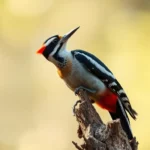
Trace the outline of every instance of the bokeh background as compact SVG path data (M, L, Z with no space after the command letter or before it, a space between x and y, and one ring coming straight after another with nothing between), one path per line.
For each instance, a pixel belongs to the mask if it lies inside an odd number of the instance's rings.
M79 142L76 132L78 126L72 112L72 108L77 98L66 86L62 80L58 77L55 67L41 56L35 54L36 51L48 37L57 34L62 35L74 28L81 25L81 27L72 37L68 43L68 49L76 49L78 48L86 50L94 54L107 64L111 69L124 88L128 95L134 108L139 114L137 121L131 121L133 131L139 142L139 150L150 150L150 91L150 35L150 0L128 0L124 1L118 0L31 0L0 0L0 91L0 150L66 150L75 149L71 142L73 140ZM105 122L111 120L107 112L96 107Z

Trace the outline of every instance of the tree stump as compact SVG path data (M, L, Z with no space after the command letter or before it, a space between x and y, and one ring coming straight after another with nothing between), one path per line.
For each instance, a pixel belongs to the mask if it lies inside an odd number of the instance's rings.
M73 142L72 142L76 148L76 149L81 150L137 150L138 148L138 142L136 142L136 138L135 138L131 141L129 141L126 134L123 130L120 123L120 119L109 122L106 126L102 121L99 115L96 111L88 97L85 91L81 90L79 93L79 97L81 98L80 103L78 108L77 109L75 104L74 108L74 112L77 120L79 124L78 135L79 138L83 138L84 143L83 144L79 146L77 143Z

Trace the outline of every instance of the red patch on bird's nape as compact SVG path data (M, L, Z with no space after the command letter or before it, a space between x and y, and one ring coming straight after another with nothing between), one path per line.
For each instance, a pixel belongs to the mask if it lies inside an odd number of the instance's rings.
M44 44L37 52L37 54L43 54L44 51L46 47Z
M104 96L99 99L101 100L97 100L96 103L98 105L102 108L107 110L111 112L116 112L116 105L118 98L118 96L113 93L110 94L110 93L106 95L104 95Z

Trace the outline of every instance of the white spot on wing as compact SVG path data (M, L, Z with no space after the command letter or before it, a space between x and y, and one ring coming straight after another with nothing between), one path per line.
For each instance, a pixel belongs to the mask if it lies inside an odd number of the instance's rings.
M122 89L121 88L118 92L119 95L123 93L125 94L124 90Z
M126 97L121 98L122 101L128 101L128 98Z
M90 57L83 53L77 52L77 55L79 53L80 54L87 58L94 66L102 72L109 76L111 76L114 80L115 78L112 73L108 71L102 66Z
M108 79L103 79L105 80L101 80L104 82L108 82Z
M116 86L117 86L116 82L113 82L109 84L109 87Z

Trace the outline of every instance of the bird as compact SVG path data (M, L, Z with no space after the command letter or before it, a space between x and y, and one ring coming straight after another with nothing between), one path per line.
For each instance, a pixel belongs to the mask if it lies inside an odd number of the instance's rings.
M110 115L113 120L120 119L121 124L123 129L127 135L128 139L132 140L134 137L132 132L128 114L135 120L136 120L137 113L132 107L128 97L124 90L113 74L107 66L99 59L94 55L84 50L78 49L73 50L69 51L66 47L67 43L70 38L79 28L79 26L66 34L62 36L58 35L52 36L45 41L42 46L37 52L38 54L42 54L47 60L51 62L56 66L58 74L60 77L73 92L77 93L81 89L85 90L90 100L95 103L102 108L108 111Z

